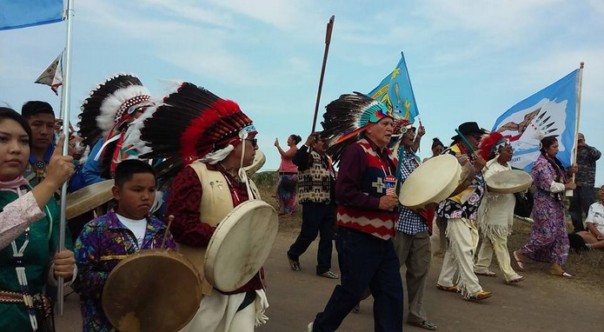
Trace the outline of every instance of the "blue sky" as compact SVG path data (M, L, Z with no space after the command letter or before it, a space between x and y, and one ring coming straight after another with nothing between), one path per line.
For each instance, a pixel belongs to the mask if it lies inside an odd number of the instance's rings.
M145 0L129 1L107 0L74 0L71 106L72 119L77 119L80 104L94 87L116 72L137 74L155 97L165 96L175 81L189 81L205 87L222 97L235 100L254 121L259 131L259 145L268 157L264 169L277 169L279 157L273 142L277 136L283 146L288 135L294 133L306 138L311 128L324 47L325 27L330 15L336 16L321 99L319 120L327 103L342 94L354 91L369 92L394 68L404 51L421 118L427 132L419 154L427 157L432 137L438 136L447 144L459 123L476 120L482 127L490 129L499 115L518 102L561 78L585 62L582 89L580 131L585 133L588 144L604 151L603 109L604 103L604 4L601 0L570 1L564 0L482 0L369 1L269 0ZM59 100L48 87L32 83L60 52L65 42L65 23L0 32L0 103L19 109L26 100L47 100L58 109ZM599 160L596 185L604 185L604 161Z

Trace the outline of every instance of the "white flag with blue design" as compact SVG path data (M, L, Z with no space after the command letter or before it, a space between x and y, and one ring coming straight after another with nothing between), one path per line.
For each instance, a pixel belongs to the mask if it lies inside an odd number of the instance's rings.
M557 157L566 168L571 165L573 147L576 141L577 104L579 68L558 81L513 106L497 119L492 129L501 133L510 139L514 152L511 162L512 166L529 172L540 153L540 140L545 136L557 135L559 143L559 150Z

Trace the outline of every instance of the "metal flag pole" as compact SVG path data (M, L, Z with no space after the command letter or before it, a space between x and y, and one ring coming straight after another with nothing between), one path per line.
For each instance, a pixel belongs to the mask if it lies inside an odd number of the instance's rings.
M65 10L66 30L66 43L63 61L63 79L61 105L61 116L63 119L63 134L65 137L65 142L62 153L63 156L68 155L69 139L70 97L70 77L71 55L71 45L72 23L71 17L73 16L73 0L67 0L67 6ZM66 200L68 183L66 181L61 188L60 215L59 241L58 246L59 251L65 250L66 207ZM57 294L58 300L58 312L62 317L64 306L64 282L63 277L59 277Z
M326 32L325 45L324 54L319 84L317 95L313 121L311 133L315 132L315 128L318 112L319 105L323 82L327 59L328 55L332 32L335 18L335 15L332 15L327 25Z

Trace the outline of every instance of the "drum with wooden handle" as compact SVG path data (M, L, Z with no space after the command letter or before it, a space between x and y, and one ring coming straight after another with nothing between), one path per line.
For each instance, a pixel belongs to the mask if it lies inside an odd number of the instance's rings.
M250 200L242 203L233 209L218 225L209 243L205 254L204 269L205 277L209 283L219 290L229 292L236 290L244 285L256 275L268 257L276 237L278 229L278 216L274 208L262 200Z
M461 179L462 169L456 157L452 155L439 155L428 160L417 168L410 174L402 185L399 192L399 201L402 205L412 209L422 209L430 204L437 204L451 195L459 184Z
M93 210L110 201L113 197L111 189L114 184L114 180L110 179L87 186L67 195L66 200L66 219L71 219Z
M178 331L186 325L194 316L197 311L202 297L200 276L196 268L185 257L174 251L157 249L150 249L141 251L122 260L111 272L105 284L102 295L102 303L104 312L112 325L122 332L167 331Z
M487 178L486 182L488 191L495 193L517 193L525 191L532 185L532 178L530 174L524 171L514 169L512 170L507 170L499 172Z

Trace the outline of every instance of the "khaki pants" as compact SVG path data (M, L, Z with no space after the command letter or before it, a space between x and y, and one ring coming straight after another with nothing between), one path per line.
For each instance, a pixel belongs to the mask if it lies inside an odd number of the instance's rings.
M474 271L473 262L479 239L477 229L474 221L464 218L459 219L449 219L447 225L446 235L449 240L449 245L445 254L441 271L437 284L444 286L452 286L457 285L461 290L463 297L467 298L483 290Z
M484 237L478 255L474 271L478 273L483 273L488 271L491 264L493 252L494 252L498 263L506 281L510 281L514 277L518 276L511 266L509 253L507 245L507 236L503 237L493 233L490 237Z
M431 258L431 250L430 237L428 233L424 232L413 235L404 234L400 232L396 232L394 239L394 246L401 266L406 265L406 270L405 279L407 287L407 299L409 307L409 313L406 321L413 323L417 322L420 323L427 319L425 311L423 307L423 297L426 280L429 271Z

